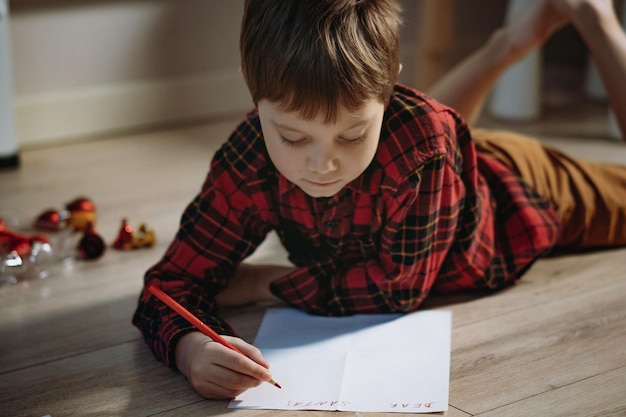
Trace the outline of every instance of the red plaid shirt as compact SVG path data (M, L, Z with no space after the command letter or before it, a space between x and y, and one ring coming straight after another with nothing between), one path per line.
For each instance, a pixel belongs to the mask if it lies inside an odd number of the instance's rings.
M221 334L232 334L232 330L216 313L215 294L227 286L238 264L253 252L271 229L276 231L297 270L271 283L271 291L291 305L314 314L341 315L357 313L406 312L416 310L431 290L444 292L478 288L497 288L513 281L537 258L553 246L558 225L555 213L541 197L501 163L477 154L467 126L454 111L415 91L398 85L387 108L376 156L365 172L336 195L328 198L312 198L282 176L271 162L266 151L257 113L253 112L236 129L214 157L209 174L199 194L183 213L178 234L160 262L146 272L145 283L158 282L160 287ZM133 320L159 358L173 366L173 350L178 337L191 328L184 319L144 291Z

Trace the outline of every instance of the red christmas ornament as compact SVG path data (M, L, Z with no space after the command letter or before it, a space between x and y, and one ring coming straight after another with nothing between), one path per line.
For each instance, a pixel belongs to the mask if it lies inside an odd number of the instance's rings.
M14 232L8 229L5 222L0 219L0 249L10 253L11 252L15 252L18 256L24 257L30 254L33 246L36 242L44 243L48 243L48 239L42 236L36 235L25 235Z
M95 204L89 199L85 197L80 197L66 204L66 209L70 211L70 212L79 211L95 212L96 210Z
M56 210L52 209L48 209L39 215L34 222L33 227L40 230L51 231L57 231L61 229L64 225L64 223L67 219L67 212L60 212Z
M133 245L133 230L132 226L128 224L127 219L122 219L122 223L116 239L112 245L114 249L121 250L128 250L132 249Z
M80 240L77 248L82 259L93 260L97 259L102 256L106 249L106 245L102 237L97 234L92 224L89 224L85 230L84 234Z

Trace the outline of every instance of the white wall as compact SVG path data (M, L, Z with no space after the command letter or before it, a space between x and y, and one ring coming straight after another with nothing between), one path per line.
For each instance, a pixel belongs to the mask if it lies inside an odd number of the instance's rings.
M11 2L11 30L16 101L15 106L18 135L22 147L40 143L144 127L187 119L224 114L249 108L251 102L238 70L238 28L243 6L243 0L155 0L25 1Z

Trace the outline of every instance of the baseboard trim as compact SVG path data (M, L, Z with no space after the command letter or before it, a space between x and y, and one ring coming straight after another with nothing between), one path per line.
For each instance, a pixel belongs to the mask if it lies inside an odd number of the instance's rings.
M238 112L244 112L251 109L252 102L238 68L231 68L196 76L171 79L145 80L103 85L73 90L17 97L15 105L17 136L22 149L44 144L131 130L142 129L164 124L207 117L217 117Z
M6 155L0 155L0 170L12 169L17 168L20 166L20 159L19 154L15 153L16 154Z

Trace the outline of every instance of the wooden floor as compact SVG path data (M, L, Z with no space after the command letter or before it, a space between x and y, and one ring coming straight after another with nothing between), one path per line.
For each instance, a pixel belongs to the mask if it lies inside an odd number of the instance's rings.
M236 119L21 152L23 164L20 170L0 172L0 215L28 222L46 208L59 208L77 196L88 196L98 205L97 231L111 244L124 217L134 226L145 220L156 231L158 246L128 253L109 249L102 259L93 262L53 263L46 279L26 279L14 285L0 285L0 415L9 417L74 416L277 416L294 414L271 411L228 411L226 402L205 401L196 395L184 378L155 360L130 322L142 283L142 273L160 257L175 232L180 213L201 185L212 153L236 123ZM449 416L626 416L626 249L613 250L539 260L517 285L495 294L430 300L425 308L444 308L453 312ZM604 120L595 106L582 112L592 118L558 119L565 113L551 115L558 125L543 122L512 127L541 134L554 144L580 156L626 163L626 145L604 138ZM252 341L264 310L258 307L224 312L245 339ZM284 260L284 254L272 239L254 255L256 261ZM500 123L484 118L483 124L502 128ZM307 416L338 415L319 412L301 412Z

